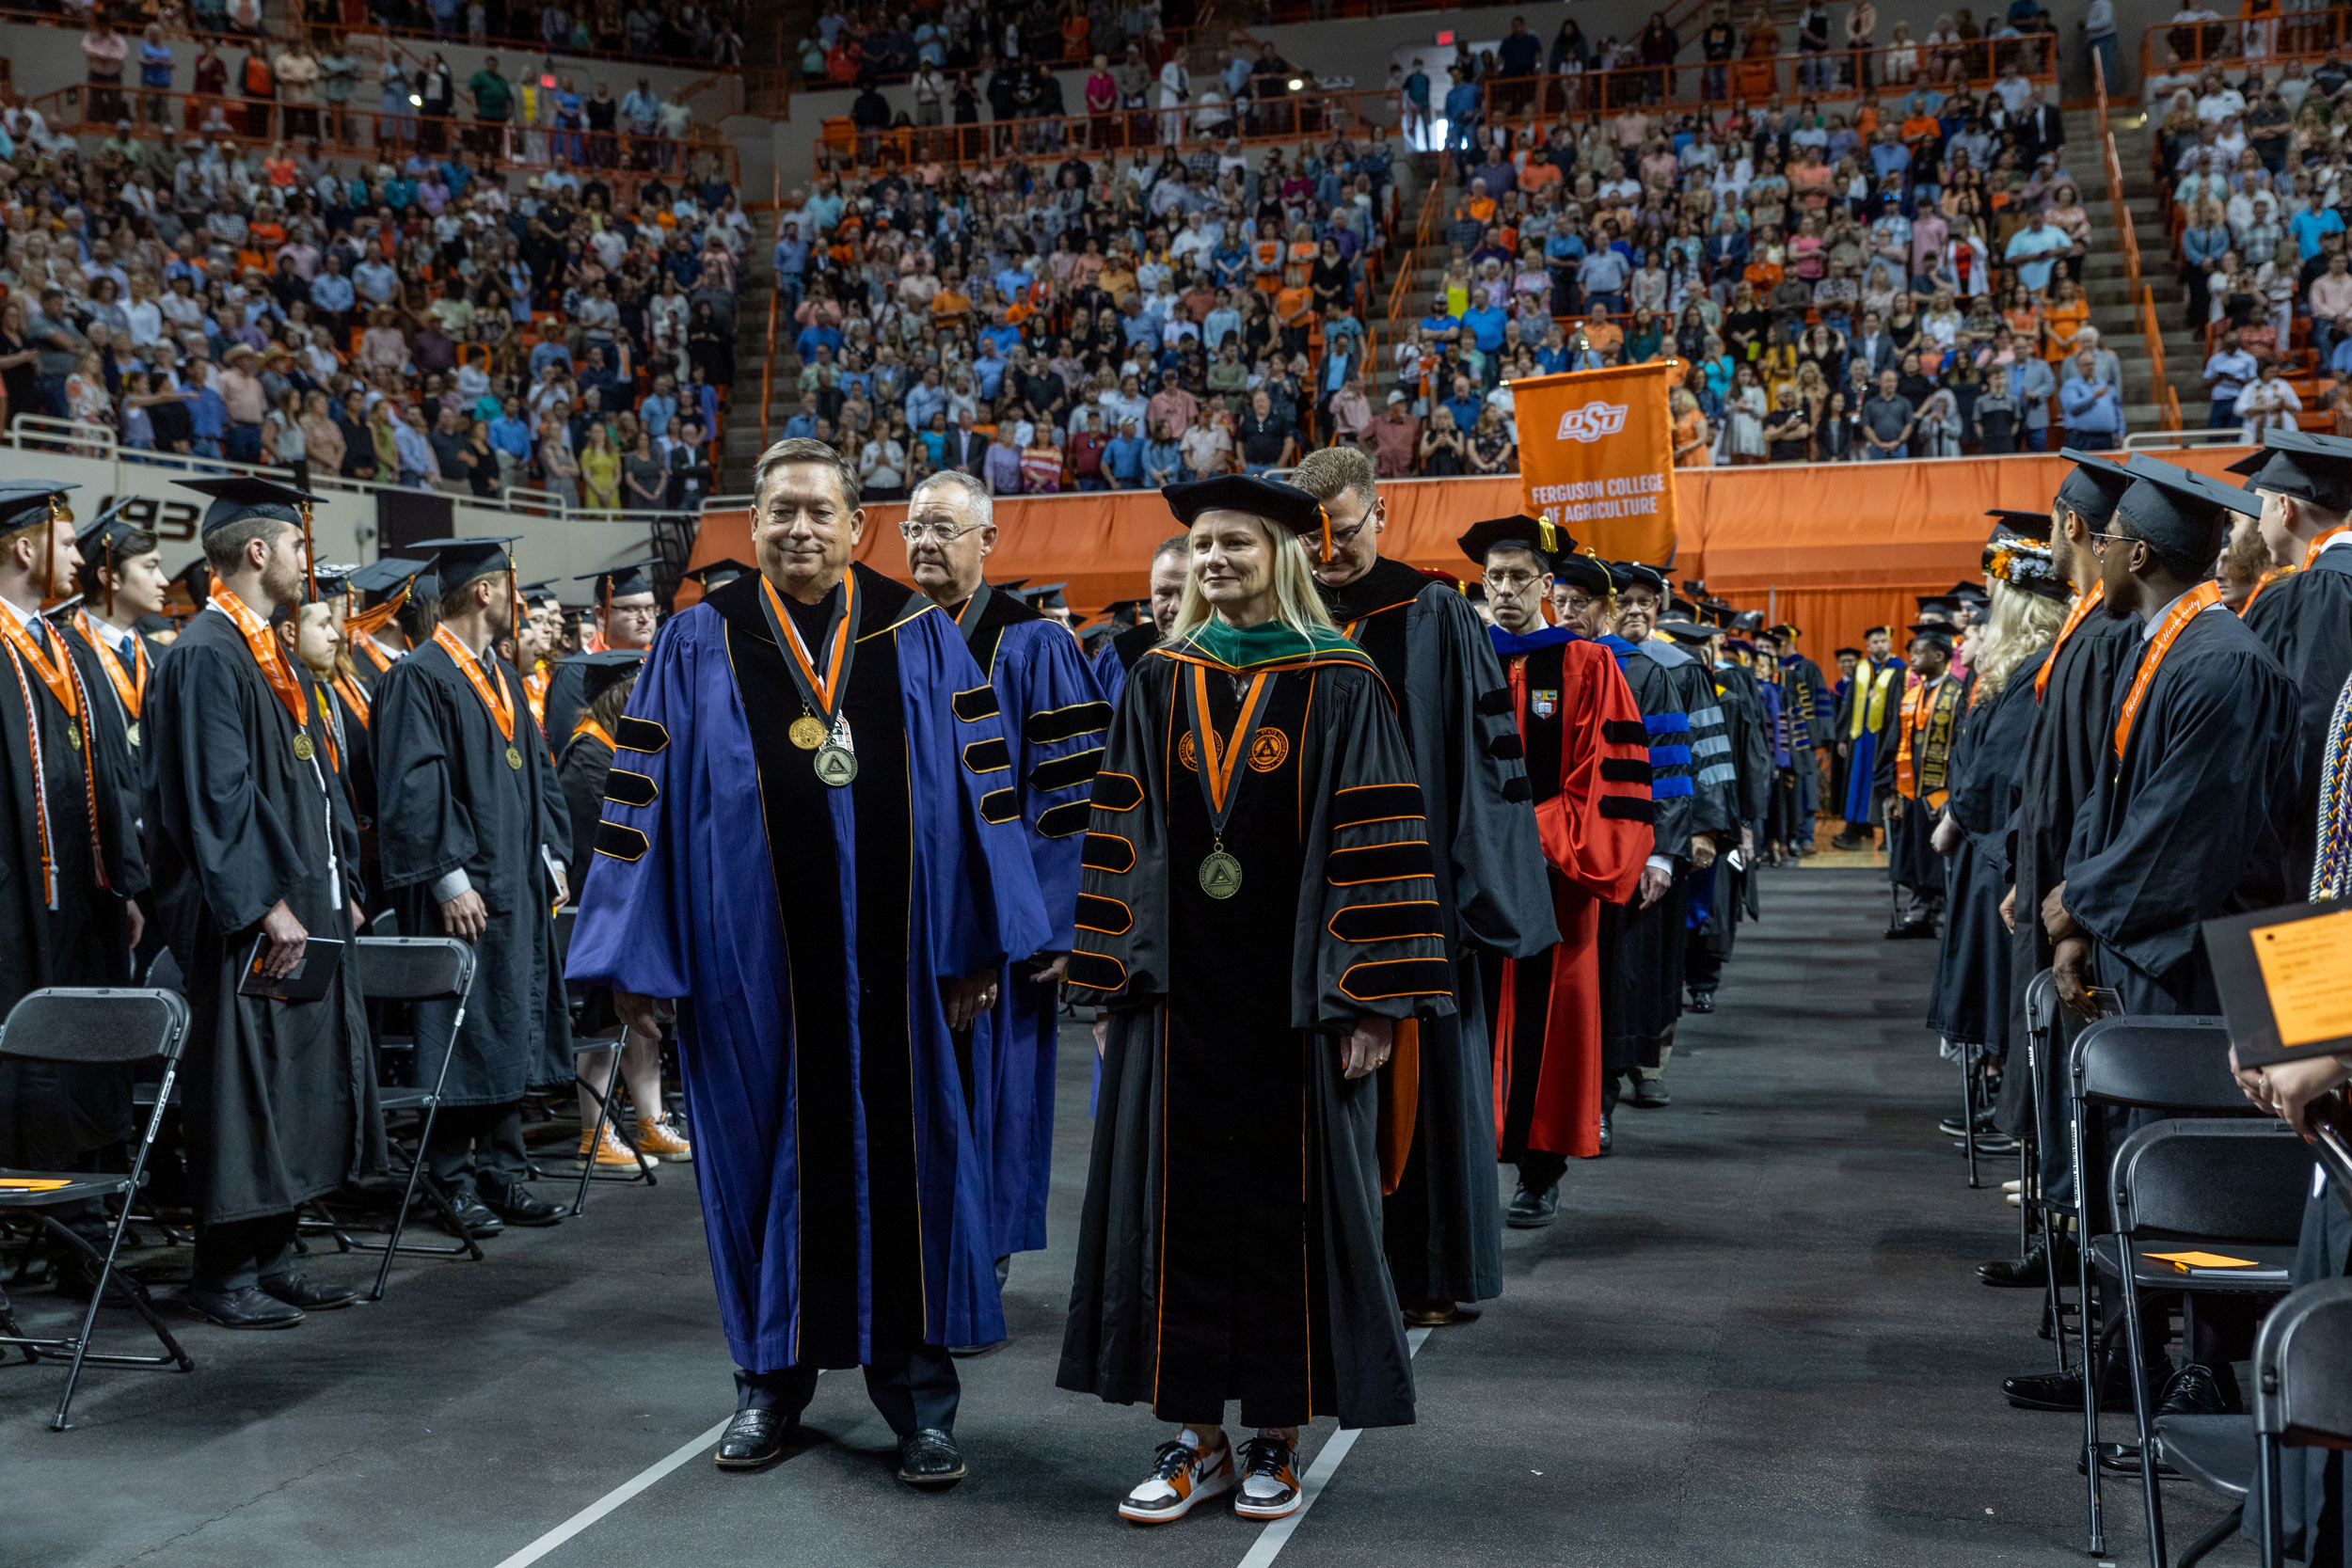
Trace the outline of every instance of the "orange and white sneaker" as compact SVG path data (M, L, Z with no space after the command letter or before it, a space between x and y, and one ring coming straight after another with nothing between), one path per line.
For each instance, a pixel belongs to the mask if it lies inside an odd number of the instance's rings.
M634 1170L639 1168L639 1157L624 1144L612 1127L607 1125L594 1149L593 1164L598 1168L624 1168ZM579 1141L575 1163L582 1165L591 1164L591 1131L583 1131Z
M1158 1447L1150 1474L1127 1495L1119 1507L1120 1516L1139 1524L1158 1524L1183 1517L1198 1501L1231 1491L1235 1480L1232 1452L1229 1444L1204 1452L1198 1434L1187 1428L1175 1439Z
M1258 1520L1279 1519L1295 1513L1303 1505L1303 1493L1295 1470L1295 1457L1294 1444L1278 1435L1262 1433L1244 1444L1242 1454L1242 1479L1233 1512L1241 1517Z
M693 1157L691 1146L679 1128L671 1120L653 1121L642 1118L636 1122L636 1145L646 1157L668 1163L690 1163Z

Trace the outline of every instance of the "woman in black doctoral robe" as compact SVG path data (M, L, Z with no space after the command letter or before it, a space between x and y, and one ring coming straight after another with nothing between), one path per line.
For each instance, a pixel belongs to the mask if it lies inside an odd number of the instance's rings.
M1166 491L1191 533L1193 565L1175 633L1133 671L1095 786L1071 982L1109 1011L1100 1104L1058 1384L1122 1404L1144 1399L1183 1428L1120 1507L1125 1518L1160 1523L1238 1483L1244 1517L1278 1518L1298 1508L1295 1428L1325 1413L1354 1428L1413 1420L1409 1363L1381 1243L1382 1077L1395 1020L1451 1013L1453 982L1438 927L1422 795L1387 693L1365 653L1338 635L1317 602L1297 532L1321 525L1314 499L1285 484L1230 475ZM1228 1399L1257 1433L1237 1465L1219 1430Z

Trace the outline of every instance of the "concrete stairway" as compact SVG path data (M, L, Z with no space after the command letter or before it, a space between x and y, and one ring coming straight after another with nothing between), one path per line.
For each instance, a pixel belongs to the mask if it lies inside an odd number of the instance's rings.
M2092 219L2092 247L2085 261L2084 285L2105 346L2117 354L2123 369L2127 433L2157 431L2161 424L2152 353L2129 291L2120 240L2107 196L2094 111L2067 112L2068 166L2084 183L2084 198ZM2202 335L2185 324L2185 299L2160 205L2151 157L2151 129L2137 104L2115 105L2112 123L2128 209L2139 251L2141 280L2153 302L2168 374L2188 427L2202 425L2206 400L2199 374L2203 361Z

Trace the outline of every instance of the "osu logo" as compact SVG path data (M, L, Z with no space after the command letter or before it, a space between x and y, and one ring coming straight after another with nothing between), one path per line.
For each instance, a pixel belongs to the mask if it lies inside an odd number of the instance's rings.
M1279 768L1287 759L1289 751L1287 736L1279 728L1262 727L1253 734L1248 765L1255 771L1271 772Z
M1556 439L1587 443L1622 432L1630 405L1594 401L1581 407L1564 411Z

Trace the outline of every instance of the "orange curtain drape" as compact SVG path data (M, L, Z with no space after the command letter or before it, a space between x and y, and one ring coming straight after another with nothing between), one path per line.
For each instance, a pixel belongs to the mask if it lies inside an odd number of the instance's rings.
M2034 454L1994 458L1677 470L1679 535L1671 576L1697 580L1741 609L1763 610L1804 631L1804 650L1830 670L1836 646L1859 645L1863 627L1915 619L1914 598L1979 579L1991 507L2043 510L2072 465L2060 456ZM1144 594L1148 556L1179 528L1156 491L998 498L994 511L1000 540L987 565L991 581L1066 582L1068 603L1085 616L1109 601ZM1454 542L1471 523L1521 510L1520 480L1505 477L1382 482L1388 519L1381 553L1417 566L1465 577L1472 568ZM869 505L858 560L903 581L902 503ZM749 512L713 512L704 516L691 564L729 558L754 562ZM2247 448L2164 450L2150 455L2217 475ZM681 608L698 594L691 580L680 589Z

